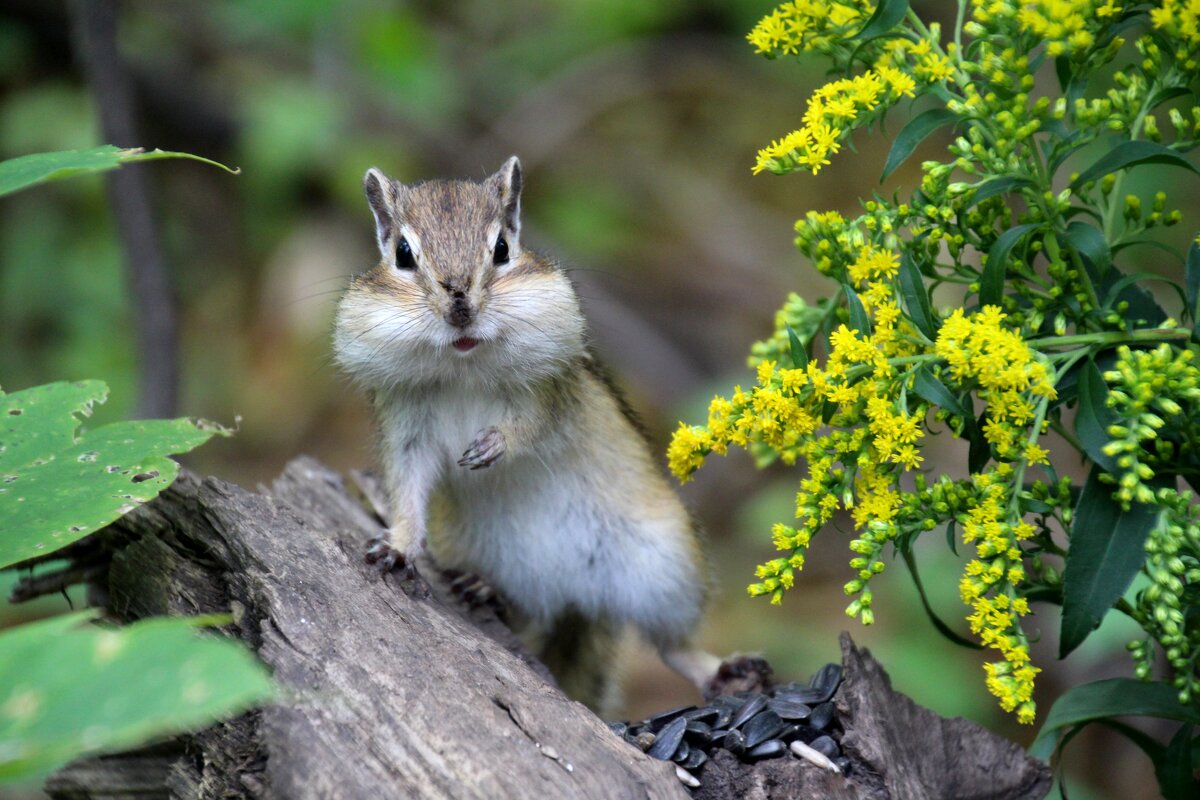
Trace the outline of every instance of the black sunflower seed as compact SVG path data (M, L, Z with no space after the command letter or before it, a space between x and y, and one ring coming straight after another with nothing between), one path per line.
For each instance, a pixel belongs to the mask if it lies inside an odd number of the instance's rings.
M781 740L775 739L770 739L747 751L746 756L748 759L755 760L778 757L787 752L787 747Z
M835 708L831 702L826 702L815 707L807 721L810 726L818 730L825 730L833 720Z
M767 709L757 714L742 727L748 749L752 749L761 743L778 736L784 729L786 725L775 712Z
M679 746L682 740L687 721L680 717L675 719L666 725L658 734L656 739L647 751L647 755L660 760L670 760Z
M763 695L757 694L744 701L733 714L729 724L729 728L738 728L747 722L766 707L767 703L767 698Z

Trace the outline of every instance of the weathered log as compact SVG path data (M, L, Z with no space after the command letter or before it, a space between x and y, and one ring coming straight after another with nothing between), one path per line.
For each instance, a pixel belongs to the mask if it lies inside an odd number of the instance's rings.
M678 798L688 796L668 763L654 761L616 736L586 708L564 697L503 624L486 608L467 613L448 600L415 599L361 560L364 544L383 524L337 475L310 459L298 459L270 488L254 493L214 479L200 481L185 473L166 493L69 551L98 583L95 595L118 618L233 611L235 623L225 631L246 641L272 669L285 694L281 702L208 729L133 753L81 760L52 776L45 787L53 798L197 797L314 798ZM843 637L846 678L838 692L843 748L855 763L848 776L835 775L791 756L747 766L720 750L704 768L696 798L723 798L1041 798L1049 788L1048 770L1013 744L963 720L944 720L893 691L881 666ZM375 489L364 480L361 493L370 496Z

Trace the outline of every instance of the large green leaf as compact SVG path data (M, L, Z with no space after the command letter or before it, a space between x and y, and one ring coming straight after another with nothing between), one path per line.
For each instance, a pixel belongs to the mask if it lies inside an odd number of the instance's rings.
M187 618L153 619L114 629L84 624L95 612L82 612L19 626L0 634L0 781L29 777L53 768L83 754L124 749L153 738L192 729L246 709L271 697L274 691L265 668L240 644L220 637L196 634L196 621Z
M1114 678L1076 686L1058 698L1051 709L1030 751L1033 756L1046 759L1053 750L1055 733L1062 728L1115 716L1149 716L1200 725L1200 710L1179 703L1177 690L1167 684L1158 682L1150 683L1124 678Z
M238 172L209 159L185 153L158 150L146 151L141 148L119 148L110 144L88 149L31 154L0 162L0 196L8 194L42 183L74 176L111 170L125 163L170 158L185 158L217 166L232 173Z
M898 133L889 152L885 166L880 178L881 183L911 155L918 145L936 130L957 119L957 114L945 108L935 108L926 111L913 118Z
M1124 142L1107 152L1075 178L1070 185L1071 190L1075 191L1085 183L1098 179L1113 172L1142 164L1153 163L1183 167L1193 172L1200 173L1199 169L1178 152L1160 144L1141 140Z
M70 383L58 382L10 394L0 393L0 521L0 567L57 550L100 528L154 497L174 480L179 466L166 455L187 452L217 433L227 433L216 425L188 419L117 422L79 434L79 415L88 415L93 404L106 400L108 388L99 380Z
M1143 548L1145 540L1159 513L1157 507L1135 503L1126 511L1112 497L1111 487L1099 481L1103 468L1094 464L1078 500L1063 577L1063 604L1059 656L1063 658L1078 646L1097 627L1114 602L1124 594L1145 558Z

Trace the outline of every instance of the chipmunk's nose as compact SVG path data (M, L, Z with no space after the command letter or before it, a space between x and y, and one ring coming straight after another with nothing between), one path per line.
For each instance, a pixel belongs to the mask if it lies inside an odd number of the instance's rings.
M469 325L473 317L473 312L470 303L466 298L465 293L459 291L452 293L453 300L451 308L446 317L447 321L452 325L459 328L464 328Z

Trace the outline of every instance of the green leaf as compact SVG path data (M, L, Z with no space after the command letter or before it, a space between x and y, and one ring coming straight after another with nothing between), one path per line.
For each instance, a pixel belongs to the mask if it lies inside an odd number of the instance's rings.
M1103 452L1103 448L1111 441L1106 429L1116 421L1115 414L1107 407L1107 399L1109 390L1100 370L1094 362L1089 361L1082 365L1078 373L1078 387L1079 409L1076 417L1075 430L1087 456L1105 471L1111 473L1117 471L1114 459Z
M956 415L973 421L972 415L953 393L926 366L922 365L914 372L913 390L919 397Z
M870 320L860 299L852 287L847 284L843 284L843 288L846 298L849 317L849 326L864 337L870 335L871 331Z
M1065 563L1063 582L1063 605L1059 657L1064 658L1090 635L1116 600L1124 594L1145 559L1143 548L1147 536L1159 515L1157 507L1134 502L1127 512L1113 499L1110 487L1100 482L1103 467L1094 464L1079 499L1070 536L1070 547Z
M114 169L125 163L170 158L182 158L198 161L219 167L233 174L239 172L215 161L189 154L156 150L146 152L141 148L118 148L111 144L89 149L32 154L0 162L0 197L42 183L80 175L100 172Z
M897 135L890 150L883 172L880 178L881 183L912 154L918 145L936 130L957 119L957 115L945 108L935 108L926 111L911 119Z
M880 0L874 12L862 29L848 39L848 42L866 40L886 33L898 25L908 11L909 5L908 0Z
M1165 276L1153 273L1140 272L1125 275L1107 287L1103 301L1103 306L1107 308L1122 300L1130 300L1128 289L1144 282L1161 282L1166 284L1175 291L1181 303L1181 307L1186 311L1188 307L1188 302L1184 290L1177 282Z
M1174 735L1159 761L1155 762L1155 770L1163 800L1194 800L1200 796L1200 782L1194 777L1193 768L1192 737L1192 725L1184 724Z
M1200 243L1193 240L1187 251L1185 266L1186 280L1186 292L1189 316L1193 321L1197 321L1197 300L1200 293Z
M272 698L273 688L265 668L240 644L222 637L196 634L193 621L187 618L153 619L114 629L85 624L96 612L88 611L19 626L0 633L0 781L31 777L58 766L82 754L127 749L149 739L200 727Z
M107 399L107 387L99 381L53 383L10 394L0 393L0 517L5 523L0 541L0 567L53 552L110 523L171 485L179 466L165 455L187 452L217 433L229 433L214 425L187 419L118 422L79 434L79 415L89 416L92 405Z
M899 274L901 293L905 306L918 330L932 341L936 339L938 327L937 321L930 302L929 293L920 270L907 250L902 253Z
M789 339L790 354L794 369L801 369L807 366L808 358L807 354L802 343L790 324L785 324L786 331Z
M1103 276L1111 266L1111 253L1108 244L1100 230L1085 223L1076 221L1069 224L1064 237L1066 245L1074 250L1093 264L1096 276Z
M1039 226L1035 223L1026 223L1007 230L996 239L988 253L987 261L981 274L980 282L979 301L981 306L990 305L999 306L1002 301L1008 262L1011 251L1026 234Z
M1179 703L1177 690L1165 683L1149 683L1127 678L1115 678L1090 683L1074 687L1058 698L1048 714L1030 750L1031 755L1044 759L1053 751L1054 735L1059 729L1112 716L1149 716L1200 725L1200 710Z
M964 211L983 201L998 195L1010 192L1016 189L1034 185L1032 180L1027 178L1010 176L990 179L976 184L974 193L964 207Z
M908 568L927 616L935 629L951 642L970 649L984 649L981 644L967 639L957 633L946 624L933 610L925 592L911 548L905 547L900 550L902 557Z
M1142 164L1154 163L1178 166L1200 174L1200 170L1186 158L1175 151L1163 145L1146 141L1125 141L1106 153L1094 163L1077 176L1070 186L1071 190L1075 191L1085 183L1101 178L1108 174Z

